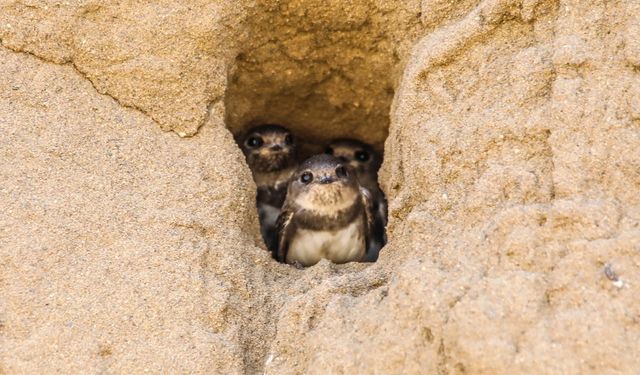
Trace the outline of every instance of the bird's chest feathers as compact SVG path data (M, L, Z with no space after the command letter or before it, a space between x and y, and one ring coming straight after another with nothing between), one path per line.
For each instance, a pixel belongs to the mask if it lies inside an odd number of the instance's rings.
M365 248L365 244L362 219L358 219L340 229L334 230L326 230L298 229L293 238L287 256L288 261L297 261L305 265L313 265L323 258L328 259L336 263L342 263L361 260L364 254Z

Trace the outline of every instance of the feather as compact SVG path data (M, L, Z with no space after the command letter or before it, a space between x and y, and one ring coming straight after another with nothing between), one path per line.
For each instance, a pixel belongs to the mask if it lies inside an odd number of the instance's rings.
M365 257L369 249L368 245L370 240L371 234L374 224L374 216L375 218L374 209L374 204L369 190L363 187L360 187L360 195L361 195L364 208L365 222L365 243L367 244L365 252Z
M281 262L285 263L288 250L289 243L291 239L292 233L295 232L295 225L293 222L294 213L287 209L286 204L282 211L277 220L276 225L276 231L278 234L278 240L277 255L276 259Z

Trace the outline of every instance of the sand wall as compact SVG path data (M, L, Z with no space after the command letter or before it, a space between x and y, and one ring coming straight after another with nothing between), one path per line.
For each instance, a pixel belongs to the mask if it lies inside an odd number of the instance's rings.
M402 1L367 0L358 2L292 0L274 1L117 2L0 1L0 373L151 373L289 374L634 373L640 366L635 343L640 342L640 48L640 3L627 1L440 0ZM303 271L272 261L260 242L254 203L255 185L232 136L257 120L282 122L310 143L340 136L356 136L386 150L380 178L390 204L389 242L376 264L334 265L325 261Z

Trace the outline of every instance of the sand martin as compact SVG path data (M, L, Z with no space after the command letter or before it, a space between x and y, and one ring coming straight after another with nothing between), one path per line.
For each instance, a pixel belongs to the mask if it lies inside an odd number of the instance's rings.
M243 137L241 147L251 170L257 187L257 196L256 200L262 235L268 249L275 255L277 244L276 222L285 199L288 182L296 167L296 142L290 131L282 126L269 124L251 128Z
M356 171L358 178L360 184L369 191L371 195L374 214L374 218L369 245L369 249L366 260L374 262L377 258L380 250L386 242L385 228L387 223L387 203L384 194L378 184L377 177L377 173L382 161L380 155L369 145L359 141L351 139L338 139L331 142L325 149L325 153L336 157L348 164Z
M373 219L370 193L358 183L356 173L348 164L332 156L323 154L311 157L301 164L292 177L289 183L285 202L277 224L279 240L277 257L279 261L306 266L313 265L325 258L336 263L343 263L362 260L366 256L369 233Z

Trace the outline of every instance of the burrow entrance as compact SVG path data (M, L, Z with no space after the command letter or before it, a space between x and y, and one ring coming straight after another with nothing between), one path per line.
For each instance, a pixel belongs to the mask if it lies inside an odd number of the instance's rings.
M289 129L298 141L301 160L313 154L322 152L329 141L338 138L352 138L370 144L381 155L388 132L390 108L402 69L402 61L412 43L419 21L419 4L408 5L401 1L381 1L373 0L354 2L317 0L259 1L254 13L247 18L247 30L239 44L239 49L234 64L230 70L225 98L225 123L238 140L248 129L261 124L278 124Z
M311 148L338 137L356 138L371 144L381 151L388 132L390 107L401 71L401 56L405 55L419 20L419 11L401 1L365 1L353 2L317 0L264 1L248 19L248 29L245 40L241 41L235 64L230 71L225 101L227 125L236 136L252 125L263 123L274 123L283 125L290 129Z

